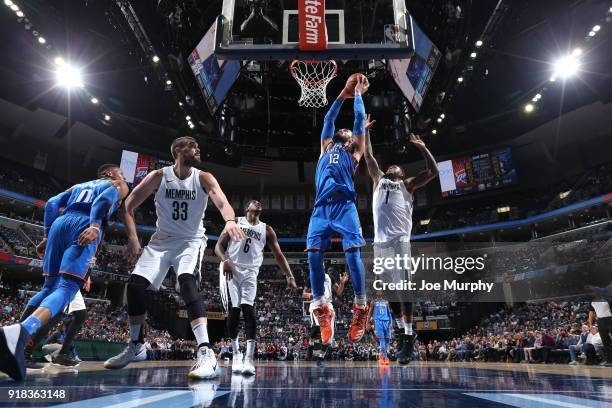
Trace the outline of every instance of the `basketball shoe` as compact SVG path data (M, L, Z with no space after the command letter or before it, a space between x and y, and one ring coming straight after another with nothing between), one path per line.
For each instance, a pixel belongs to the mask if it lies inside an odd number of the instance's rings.
M20 324L15 324L10 326L0 328L0 370L16 381L21 381L25 379L26 375L26 362L24 353L28 337L28 332L22 328Z
M350 342L355 342L359 341L363 337L365 330L366 322L368 311L367 307L364 305L353 305L353 317L350 328L348 337Z
M105 361L104 367L108 369L120 369L126 366L131 362L144 361L147 357L145 344L141 343L135 343L130 341L128 345L121 353L116 356L112 357Z
M189 377L196 379L208 379L216 377L220 374L216 357L213 350L208 347L199 347L197 355L196 360L189 373Z
M244 356L241 352L237 351L238 352L233 353L232 362L232 372L235 373L241 373L243 369L243 360Z
M334 336L334 327L335 313L326 303L312 310L319 323L321 335L322 344L329 345Z

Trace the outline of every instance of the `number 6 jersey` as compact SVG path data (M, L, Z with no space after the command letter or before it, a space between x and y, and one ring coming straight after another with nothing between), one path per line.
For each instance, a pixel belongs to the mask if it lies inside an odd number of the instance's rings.
M228 246L227 253L233 264L250 269L258 269L261 265L263 261L263 251L266 244L266 224L260 221L257 225L250 224L245 217L238 217L237 223L245 234L245 238L239 241L231 240Z
M392 181L386 178L381 178L373 194L373 210L375 237L374 242L389 242L397 238L401 238L409 243L411 233L412 223L413 199L412 194L408 192L403 181Z
M203 238L205 234L205 229L202 222L208 201L208 195L201 186L199 178L200 170L192 167L191 175L183 180L179 179L175 174L172 166L162 168L163 177L155 196L155 203L157 218L157 229L156 234L161 238L166 237L189 238Z

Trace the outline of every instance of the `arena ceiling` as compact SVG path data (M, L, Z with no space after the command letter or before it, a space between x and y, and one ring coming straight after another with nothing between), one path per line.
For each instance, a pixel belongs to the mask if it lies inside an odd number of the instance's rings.
M323 111L297 110L298 87L288 74L286 65L268 64L269 81L258 81L258 73L245 74L238 80L227 99L230 107L246 97L253 101L248 110L240 110L233 156L225 155L226 141L219 131L219 117L209 115L185 59L220 12L222 0L204 2L188 1L131 2L135 13L160 59L157 65L143 52L128 21L118 5L127 2L92 0L83 2L28 0L19 2L31 28L6 7L1 10L2 56L0 97L30 109L42 108L67 115L127 143L155 151L166 151L169 140L181 134L196 134L207 141L211 160L237 164L241 153L252 155L275 155L273 147L281 148L283 160L314 160ZM520 135L566 112L598 100L610 103L612 93L610 69L611 30L609 25L594 37L587 38L592 26L606 18L610 20L609 2L592 0L543 2L523 0L433 1L407 0L407 8L444 54L421 112L411 112L410 128L425 135L436 153L445 155L498 143ZM394 109L403 100L393 82L384 71L375 74L366 105L377 95L386 95L387 103L372 112L378 120L375 142L396 161L411 161L419 158L411 149L400 155L393 133ZM69 102L65 91L53 87L54 77L51 55L62 55L83 67L86 92L72 92ZM553 62L579 45L583 47L582 70L578 76L563 83L549 83ZM363 68L358 62L341 65L341 76L329 85L328 95L337 94L347 74ZM526 115L522 108L535 94L541 92L543 97L532 114ZM347 1L347 7L373 8L376 1ZM469 58L479 37L485 40L476 59ZM45 45L33 40L33 29L46 38ZM195 122L194 130L187 127L186 114ZM352 22L350 29L359 30L362 22ZM101 103L94 105L89 100L94 94ZM443 113L445 117L441 124L435 120ZM103 120L105 113L112 117L111 122Z

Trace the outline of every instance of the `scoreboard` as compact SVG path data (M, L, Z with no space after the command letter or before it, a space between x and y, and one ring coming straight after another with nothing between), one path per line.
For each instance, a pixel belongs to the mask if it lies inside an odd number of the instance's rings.
M465 156L450 160L445 161L438 163L440 184L443 197L448 197L468 194L476 192L489 190L511 185L518 184L517 172L513 162L511 148L505 148L490 152L471 156Z

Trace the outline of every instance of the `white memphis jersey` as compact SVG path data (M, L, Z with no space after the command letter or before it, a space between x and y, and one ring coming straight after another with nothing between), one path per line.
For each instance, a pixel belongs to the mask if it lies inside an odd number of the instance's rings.
M238 226L244 231L245 238L239 241L231 240L228 246L227 251L229 258L234 264L247 268L259 269L263 261L263 253L266 242L266 224L260 221L257 225L250 224L245 217L238 217L237 222Z
M373 210L375 235L374 242L388 242L398 238L409 241L412 227L413 197L412 194L408 192L403 181L392 181L385 178L381 178L373 194Z
M156 234L161 237L196 238L203 238L205 234L205 229L202 222L208 202L208 195L201 186L199 178L200 170L192 168L191 175L182 181L175 174L172 166L162 168L163 177L155 196L155 203L157 218L157 229Z

